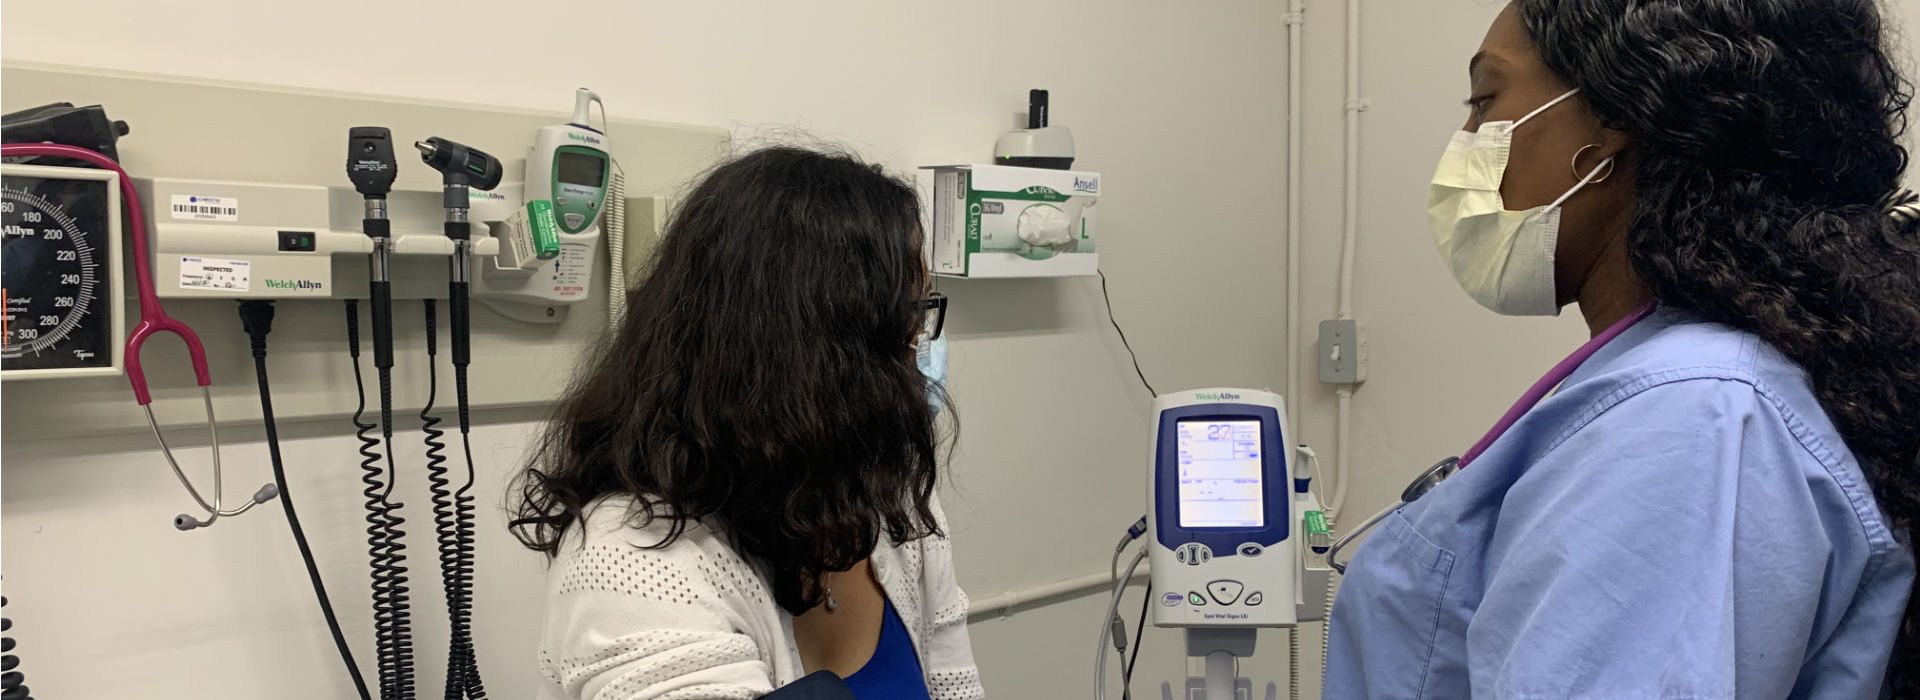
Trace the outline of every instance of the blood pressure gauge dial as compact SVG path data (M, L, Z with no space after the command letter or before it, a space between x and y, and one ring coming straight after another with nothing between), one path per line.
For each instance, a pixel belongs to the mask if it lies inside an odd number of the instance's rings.
M0 287L4 287L4 336L0 354L0 378L61 377L117 374L121 371L125 292L121 289L120 198L118 174L103 169L0 164Z

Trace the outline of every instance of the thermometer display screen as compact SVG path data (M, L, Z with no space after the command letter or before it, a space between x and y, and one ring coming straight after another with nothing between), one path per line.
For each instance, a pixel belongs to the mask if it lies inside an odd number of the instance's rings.
M598 188L604 185L606 170L606 161L601 158L586 154L571 152L562 152L556 156L556 176L560 183Z

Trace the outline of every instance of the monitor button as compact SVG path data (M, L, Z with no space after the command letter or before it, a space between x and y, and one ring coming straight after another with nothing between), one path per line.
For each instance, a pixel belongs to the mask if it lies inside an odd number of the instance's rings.
M1243 603L1248 606L1259 606L1263 601L1263 597L1261 592L1256 591L1248 595Z
M1259 556L1264 552L1264 548L1260 545L1256 543L1247 543L1240 546L1238 552L1241 556L1250 558Z
M1204 606L1208 604L1206 598L1201 594L1197 592L1190 592L1188 595L1188 601L1191 605L1198 606Z

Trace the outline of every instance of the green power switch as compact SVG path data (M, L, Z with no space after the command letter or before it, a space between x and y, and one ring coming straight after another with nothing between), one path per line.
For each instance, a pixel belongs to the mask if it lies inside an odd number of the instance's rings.
M1188 598L1189 603L1196 606L1202 606L1207 605L1207 600L1200 594L1196 592L1190 592Z
M316 252L315 233L308 231L278 231L278 250L282 252Z

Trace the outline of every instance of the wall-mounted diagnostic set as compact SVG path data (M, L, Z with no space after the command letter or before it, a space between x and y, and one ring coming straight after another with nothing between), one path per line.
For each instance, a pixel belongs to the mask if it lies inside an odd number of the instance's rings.
M417 425L423 437L438 565L449 623L446 698L485 698L472 632L475 525L468 374L474 353L471 303L478 300L510 319L554 324L571 306L605 290L610 300L625 299L624 265L615 264L604 288L598 270L601 238L617 248L623 239L623 185L605 130L588 119L600 97L581 88L570 121L531 132L525 182L502 182L509 166L480 148L425 133L401 143L386 126L346 127L345 180L329 186L162 177L130 179L112 151L126 125L105 120L103 110L58 104L7 116L7 138L33 138L36 143L8 143L0 169L1 295L5 309L0 376L10 380L126 374L169 464L202 511L173 520L179 530L198 531L278 497L283 506L330 632L360 697L400 700L418 695L409 582L408 520L419 521L394 494L404 470L392 442ZM347 328L346 347L359 404L353 419L360 447L376 656L374 678L362 677L322 582L287 489L268 379L267 343L279 300L342 299ZM213 373L198 335L166 313L162 300L235 303L253 360L274 480L237 506L223 500L218 435L213 423ZM184 339L205 402L212 446L213 496L206 499L167 447L138 358L142 342L160 332ZM425 319L427 399L417 418L395 415L397 305L417 302ZM439 389L439 310L447 309L453 401L463 460L456 462L434 406ZM413 153L442 180L437 191L395 191L402 165L395 152ZM369 319L375 386L361 381L361 312ZM445 287L422 284L423 271L444 257ZM138 297L140 323L129 332L123 300ZM133 289L124 289L123 256L133 268Z

